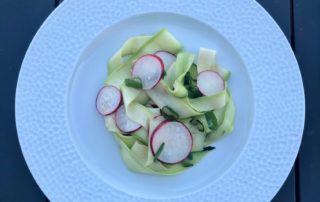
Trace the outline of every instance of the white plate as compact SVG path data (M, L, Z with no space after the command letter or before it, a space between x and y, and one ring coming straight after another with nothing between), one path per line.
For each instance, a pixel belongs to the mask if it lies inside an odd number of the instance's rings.
M178 1L140 1L70 0L65 2L54 11L42 26L33 40L24 59L18 82L16 98L16 120L20 143L27 163L35 179L49 199L53 201L141 201L149 199L175 201L269 201L277 192L286 178L292 166L300 145L304 122L304 92L298 65L287 41L280 29L267 13L254 1L194 1L190 0ZM130 35L153 34L165 26L185 46L186 50L197 53L199 47L215 48L218 52L218 63L232 71L232 75L229 84L237 109L234 132L215 143L216 149L197 165L180 175L174 176L156 176L133 173L126 168L121 159L118 146L104 126L103 119L95 110L95 96L106 77L106 62Z

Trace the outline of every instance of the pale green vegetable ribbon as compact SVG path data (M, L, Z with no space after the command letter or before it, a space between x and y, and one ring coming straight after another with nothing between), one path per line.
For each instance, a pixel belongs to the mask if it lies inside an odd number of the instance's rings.
M191 99L188 96L188 91L184 85L184 79L194 61L194 56L190 53L182 52L182 45L165 29L163 29L152 36L138 36L128 39L120 49L111 58L108 63L108 77L105 84L114 86L121 90L123 101L126 111L128 117L142 126L139 130L127 135L122 134L115 124L115 119L114 115L105 116L105 123L107 128L114 133L116 139L120 146L122 158L129 169L136 172L140 172L152 174L172 175L183 171L187 168L184 164L191 165L196 164L209 151L203 151L204 147L210 144L224 133L232 132L235 113L235 108L231 97L227 87L227 80L230 74L227 70L220 67L216 64L216 52L212 50L201 48L199 52L197 63L198 72L210 69L218 72L225 80L225 89L217 94L210 96L203 96ZM154 129L162 120L154 118L160 114L160 109L165 106L169 107L179 115L179 121L185 124L191 132L193 138L192 159L187 159L183 162L172 165L164 164L155 160L150 147L151 135ZM132 88L125 85L124 80L131 77L131 68L135 61L141 56L147 54L152 54L160 50L167 51L177 56L176 60L169 69L164 78L151 90L144 90ZM213 111L217 119L219 126L217 130L211 131L208 126L203 113L208 111ZM192 119L196 119L204 126L202 131L190 123ZM147 106L151 101L160 108L154 108Z

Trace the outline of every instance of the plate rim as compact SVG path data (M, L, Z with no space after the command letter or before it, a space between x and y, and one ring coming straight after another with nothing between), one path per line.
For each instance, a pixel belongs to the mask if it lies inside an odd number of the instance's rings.
M41 172L40 176L35 166L38 162L32 160L35 151L30 151L30 146L26 145L31 143L24 136L30 131L22 121L24 117L23 113L27 113L22 108L25 100L20 97L24 95L21 91L25 90L26 77L28 74L26 69L38 61L31 55L38 52L37 47L44 38L43 38L50 29L49 29L55 22L59 16L63 15L71 8L76 7L84 9L85 7L80 4L86 1L74 1L70 0L64 2L55 10L52 13L43 24L30 44L27 52L23 61L18 80L17 89L16 88L15 114L19 141L24 157L33 176L38 184L49 197L56 200L56 196L52 196L53 192L48 189L52 189L50 183L46 183L42 178L45 178ZM263 18L272 28L281 39L280 40L285 50L289 52L287 54L290 58L290 64L294 66L297 78L299 78L300 92L300 100L296 102L300 104L299 114L302 116L300 126L297 130L299 134L295 137L294 141L296 145L292 150L291 157L286 164L291 165L289 169L291 169L298 152L299 147L300 147L305 118L305 99L303 85L300 71L299 70L298 64L287 40L279 27L269 14L255 1L251 0L246 0L235 4L249 7L260 13ZM273 187L271 193L265 194L264 198L270 200L279 189L288 175L290 170L286 169L286 171L282 171L281 184ZM149 7L141 4L146 4L147 1L141 0L136 6L145 11L152 12L157 10L151 6ZM171 10L177 9L179 15L182 12L177 7L179 3L165 2L172 6ZM106 188L113 196L121 194L122 192L112 190L112 188ZM124 14L119 19L115 18L115 22L122 19L133 15L132 13L128 15ZM239 163L235 162L229 170L223 174L226 175ZM225 37L228 39L232 33L228 33L226 37L224 31L217 29ZM238 51L235 41L228 40L236 49ZM106 26L99 25L99 29L102 31ZM192 196L201 192L201 190L196 193L187 194ZM239 161L245 151L238 157L237 161ZM225 5L231 5L231 1L227 1ZM224 3L217 3L211 2L212 5L217 4L219 5ZM95 0L96 3L102 2L102 0ZM254 89L253 91L254 100L256 96ZM251 134L247 141L251 141ZM228 196L230 197L237 196L236 194ZM255 124L255 118L253 118L253 125ZM252 126L251 131L252 134L254 125ZM219 198L222 200L228 200L224 198ZM190 15L186 15L193 18L194 16ZM84 168L81 172L86 172ZM141 200L141 198L137 198L137 200ZM89 5L87 3L83 5ZM254 117L256 115L254 111ZM182 196L182 199L186 196ZM206 21L204 23L208 24Z

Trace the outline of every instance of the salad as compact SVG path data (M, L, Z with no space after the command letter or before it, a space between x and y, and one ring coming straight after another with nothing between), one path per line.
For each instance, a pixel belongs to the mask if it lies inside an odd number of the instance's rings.
M106 128L113 132L115 138L120 146L121 155L125 163L130 170L143 173L166 175L171 175L179 173L196 164L209 152L216 148L210 144L224 134L232 132L235 113L235 107L227 83L231 73L216 63L216 51L205 48L200 48L197 58L191 53L186 52L183 47L168 30L163 29L152 36L136 36L128 39L120 49L111 58L108 63L108 76L104 86L99 92L96 99L96 106L99 113L104 116Z

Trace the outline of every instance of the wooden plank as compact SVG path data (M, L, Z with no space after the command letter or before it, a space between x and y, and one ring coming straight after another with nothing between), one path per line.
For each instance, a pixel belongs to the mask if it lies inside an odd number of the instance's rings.
M35 182L28 169L23 158L19 145L16 133L14 111L15 91L17 79L21 63L28 46L35 33L41 24L54 8L54 0L1 0L0 3L0 88L1 97L0 106L0 181L0 201L22 201L45 202L45 197Z
M289 42L291 42L292 35L291 22L291 1L289 0L257 0L269 13L274 19L278 24L286 36ZM295 202L296 200L295 183L295 168L293 168L290 173L286 181L280 190L277 194L272 201L275 202Z
M304 135L299 156L299 170L300 194L299 198L301 202L316 202L320 201L319 186L320 188L320 130L319 126L320 120L320 96L319 92L320 82L320 59L319 55L320 51L320 1L316 0L294 0L294 13L295 47L296 53L303 79L306 99L306 115Z

